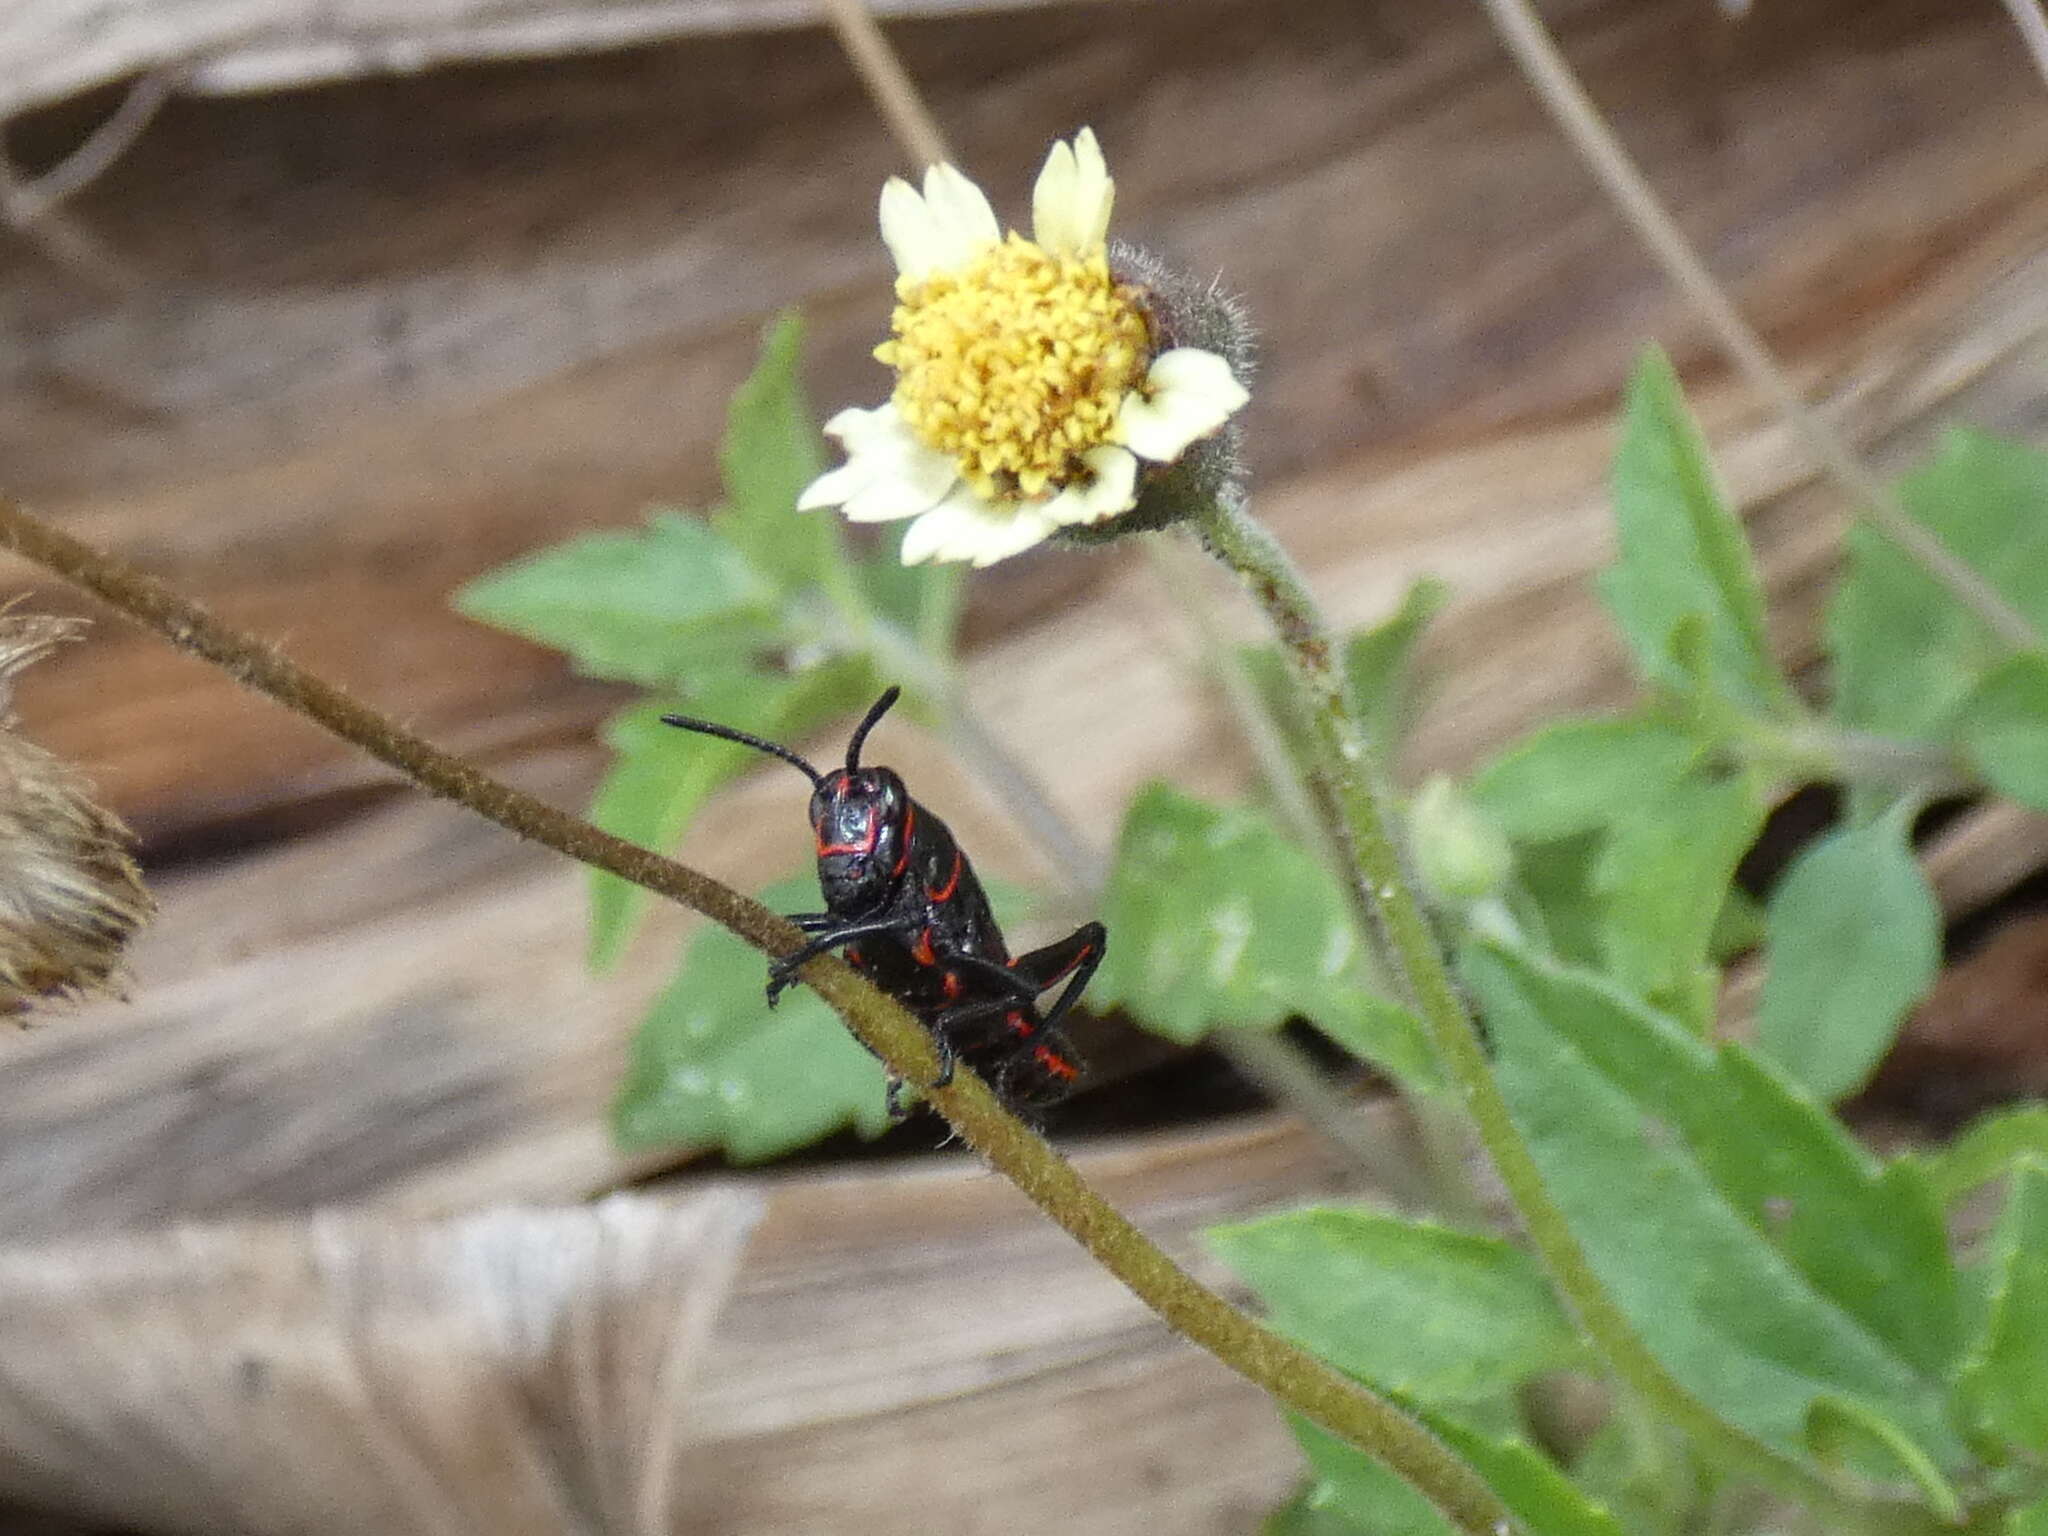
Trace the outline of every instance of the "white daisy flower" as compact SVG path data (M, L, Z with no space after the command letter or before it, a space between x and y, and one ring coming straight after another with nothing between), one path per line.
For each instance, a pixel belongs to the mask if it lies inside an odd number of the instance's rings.
M824 429L844 447L847 460L806 488L799 509L838 507L853 522L916 518L902 539L904 563L954 559L982 566L1025 550L1062 526L1095 523L1130 510L1138 500L1142 463L1171 464L1245 404L1249 396L1223 355L1192 346L1159 349L1142 290L1112 277L1105 240L1115 191L1095 136L1086 128L1051 150L1033 193L1033 240L1002 232L983 192L950 164L930 168L921 194L899 177L886 183L880 198L880 229L899 270L892 336L875 354L897 373L892 399L873 410L842 410Z

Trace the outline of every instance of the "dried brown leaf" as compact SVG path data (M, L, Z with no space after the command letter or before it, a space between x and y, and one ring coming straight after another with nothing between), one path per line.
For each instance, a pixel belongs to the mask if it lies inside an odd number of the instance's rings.
M333 1213L290 1224L213 1226L0 1254L0 1496L152 1530L400 1536L560 1536L564 1531L649 1536L672 1530L685 1493L672 1479L693 1368L762 1203L746 1191L715 1188L678 1201L619 1196L590 1207L500 1211L440 1220Z

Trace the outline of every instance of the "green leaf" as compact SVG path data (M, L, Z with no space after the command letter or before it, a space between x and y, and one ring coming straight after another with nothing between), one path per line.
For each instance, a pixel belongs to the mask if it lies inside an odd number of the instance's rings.
M1516 884L1509 893L1510 908L1525 931L1539 936L1544 947L1554 958L1591 967L1600 965L1602 950L1600 923L1602 904L1594 888L1594 868L1603 840L1597 833L1526 844L1516 851Z
M686 684L707 671L730 671L780 643L779 600L735 547L705 524L675 513L658 513L642 532L608 531L582 535L482 576L457 593L454 606L470 617L564 651L589 675L663 688Z
M1613 1518L1579 1491L1548 1459L1519 1439L1493 1437L1440 1415L1430 1414L1429 1427L1480 1473L1507 1507L1523 1536L1623 1536ZM1361 1536L1448 1536L1451 1528L1420 1495L1370 1456L1307 1421L1291 1415L1289 1422L1319 1481L1305 1502L1313 1511L1343 1516Z
M1602 899L1601 934L1608 969L1645 999L1678 1012L1702 1029L1710 1022L1711 984L1701 987L1718 918L1725 907L1737 867L1760 830L1768 808L1759 784L1749 773L1722 776L1703 764L1615 823L1594 867L1595 888Z
M1856 1468L1877 1467L1899 1472L1918 1487L1927 1505L1944 1521L1958 1526L1963 1522L1964 1508L1950 1481L1898 1427L1865 1406L1833 1397L1820 1397L1808 1412L1807 1442L1815 1457L1826 1464Z
M1682 1435L1668 1425L1645 1414L1610 1414L1581 1447L1571 1464L1572 1484L1597 1505L1610 1511L1629 1536L1683 1536L1694 1529L1695 1513L1704 1502L1705 1479Z
M2037 809L2048 809L2048 657L2030 653L2016 656L1993 668L1963 704L1960 722L1962 747L1969 763L1993 788L2013 799Z
M1288 1420L1317 1480L1306 1501L1311 1511L1340 1518L1363 1536L1455 1536L1451 1527L1427 1500L1386 1466L1315 1424L1294 1414Z
M1830 607L1825 628L1834 667L1833 713L1844 725L1885 735L1919 739L1943 739L1966 696L2010 649L1908 557L1868 525L1858 525L1847 537L1847 570ZM2048 628L2048 455L1968 430L1949 433L1936 460L1900 483L1900 499L1906 511L2036 625Z
M1623 813L1653 802L1685 775L1701 755L1699 741L1673 724L1646 714L1617 718L1568 721L1533 733L1482 769L1473 780L1472 793L1511 838L1521 842L1544 842L1605 830Z
M679 842L690 820L720 784L752 765L744 749L719 742L709 751L700 741L659 721L667 706L648 701L628 708L608 722L604 737L616 756L591 805L590 819L601 828L647 848L666 853ZM632 935L648 896L641 887L595 868L590 873L592 910L587 961L593 971L606 972L617 963ZM734 714L732 700L712 706L722 719ZM706 696L715 699L727 690L717 689Z
M2048 1536L2048 1499L2013 1510L2007 1515L2003 1530L2003 1536Z
M1951 1204L1986 1183L2007 1174L2018 1160L2029 1155L2048 1164L2048 1105L2031 1104L1994 1111L1980 1118L1946 1147L1913 1159L1923 1168L1936 1195L1944 1205Z
M1958 1382L1958 1402L1979 1428L2028 1452L2048 1452L2048 1164L2027 1158L2018 1165L1995 1235L1991 1265L1993 1288L1988 1319Z
M1273 1511L1260 1526L1260 1536L1376 1536L1375 1532L1367 1529L1332 1505L1316 1503L1320 1485L1311 1482Z
M1787 1452L1801 1448L1809 1407L1824 1394L1855 1402L1897 1423L1940 1466L1960 1460L1961 1447L1939 1406L1939 1388L1914 1362L1940 1350L1899 1337L1910 1294L1925 1309L1915 1324L1939 1338L1955 1306L1938 1224L1915 1202L1926 1190L1892 1187L1856 1162L1853 1145L1820 1113L1732 1051L1717 1057L1677 1026L1595 977L1576 974L1496 946L1473 946L1464 968L1498 1048L1500 1082L1546 1181L1602 1282L1650 1350L1712 1411ZM1783 1156L1760 1133L1776 1127L1790 1138ZM1765 1238L1773 1227L1791 1234L1782 1253ZM1830 1242L1855 1246L1837 1256Z
M1623 1531L1612 1515L1571 1481L1547 1457L1520 1438L1502 1439L1476 1433L1440 1414L1430 1414L1429 1425L1479 1472L1509 1509L1527 1536L1623 1536Z
M1528 1255L1502 1241L1356 1208L1322 1207L1293 1211L1207 1231L1210 1246L1261 1297L1277 1326L1338 1368L1386 1390L1427 1403L1455 1403L1498 1396L1539 1372L1576 1363L1581 1353L1572 1327Z
M713 517L711 524L760 570L786 589L818 580L831 564L842 560L836 519L826 514L798 514L798 496L824 469L824 445L797 378L804 329L798 312L785 309L765 332L756 368L731 398L720 458L730 506Z
M718 787L764 759L745 747L661 724L660 716L678 706L651 700L624 711L607 726L606 739L617 755L592 804L591 818L600 828L664 854L678 845L691 821ZM831 718L867 704L877 690L872 668L864 658L850 657L827 662L791 679L749 673L717 678L690 697L685 711L779 741L799 737ZM595 972L609 970L623 953L646 907L648 892L605 871L592 870L589 963ZM792 816L800 813L800 802L792 800Z
M706 927L689 941L681 969L642 1024L634 1040L631 1063L613 1110L616 1139L628 1150L675 1145L722 1149L734 1162L753 1163L799 1148L845 1127L871 1138L887 1128L884 1067L848 1033L831 1009L806 988L791 989L772 1011L765 1002L766 961L760 954L721 928ZM764 902L785 909L816 905L815 886L806 879L782 882L763 895Z
M1368 740L1374 744L1382 762L1390 765L1408 721L1412 678L1411 663L1414 649L1427 625L1449 599L1450 587L1434 577L1424 577L1410 585L1395 613L1379 623L1353 632L1343 645L1342 661L1345 685Z
M960 606L964 589L964 569L956 564L938 562L905 567L898 552L907 523L888 527L880 531L873 554L855 565L856 579L878 619L935 661L949 663L955 655Z
M1642 355L1627 387L1623 436L1612 477L1621 556L1599 581L1600 591L1649 683L1687 692L1690 681L1672 646L1673 630L1690 615L1703 624L1707 679L1716 694L1750 712L1782 711L1790 706L1791 692L1773 663L1765 631L1763 595L1740 521L1726 505L1672 368L1660 350L1650 348Z
M1771 895L1768 911L1768 969L1759 1005L1758 1030L1760 1046L1808 1091L1827 1102L1845 1097L1863 1084L1891 1045L1909 1009L1926 994L1940 968L1941 918L1938 904L1909 846L1909 808L1901 807L1869 824L1839 827L1799 854Z
M1127 813L1103 903L1103 919L1113 937L1093 987L1098 1003L1122 1005L1147 1029L1182 1043L1193 1043L1215 1028L1273 1029L1298 1014L1397 1077L1424 1085L1437 1081L1433 1055L1412 1015L1365 990L1364 957L1348 906L1330 873L1249 809L1214 807L1156 783L1142 790Z

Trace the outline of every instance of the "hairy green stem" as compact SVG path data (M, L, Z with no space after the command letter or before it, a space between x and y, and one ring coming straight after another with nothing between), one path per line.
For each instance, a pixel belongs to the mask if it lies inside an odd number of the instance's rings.
M0 544L43 566L140 624L406 775L418 785L534 842L628 880L708 916L771 957L791 953L804 937L784 918L705 875L612 835L508 785L407 730L291 660L278 647L232 628L159 582L0 498ZM927 1089L928 1098L965 1140L1171 1326L1286 1404L1396 1470L1465 1533L1496 1536L1508 1529L1505 1511L1487 1484L1415 1420L1237 1310L1189 1275L1094 1191L1049 1144L1004 1109L971 1071L962 1069L950 1087ZM808 962L800 975L891 1068L913 1081L928 1082L939 1066L930 1037L904 1009L835 957Z
M1615 1375L1706 1452L1742 1475L1806 1505L1837 1531L1893 1531L1938 1528L1919 1507L1858 1499L1844 1494L1799 1463L1724 1420L1673 1377L1642 1340L1598 1276L1550 1192L1491 1071L1478 1029L1417 898L1395 841L1372 751L1346 699L1326 624L1298 571L1272 534L1233 499L1204 508L1192 524L1210 551L1238 575L1279 636L1311 717L1312 785L1318 797L1336 806L1351 866L1350 888L1368 922L1377 929L1551 1280Z

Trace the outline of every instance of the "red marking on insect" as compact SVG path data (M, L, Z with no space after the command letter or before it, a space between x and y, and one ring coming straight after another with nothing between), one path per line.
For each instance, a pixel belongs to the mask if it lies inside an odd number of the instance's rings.
M849 946L845 952L845 957L850 964L857 967L862 963L860 946Z
M915 825L915 804L913 801L907 809L901 836L902 844L899 856L892 870L892 876L901 876L906 870L910 861L912 842Z
M822 841L822 832L816 849L820 857L832 854L872 854L875 850L879 829L878 823L871 818L866 824L864 840L857 844L828 844Z
M1084 946L1065 964L1047 978L1046 985L1050 986L1072 973L1095 953L1094 946Z
M1079 1075L1076 1065L1046 1045L1040 1045L1033 1050L1033 1058L1052 1075L1066 1081L1071 1081Z
M956 845L950 874L943 888L930 891L930 896L933 901L942 903L951 899L959 886L964 861L962 853Z
M964 985L958 973L953 971L946 971L942 979L942 986L945 997L950 1001L958 999L964 989Z
M911 952L913 960L920 965L929 966L937 963L932 941L932 929L928 926L921 930L917 943Z
M1028 1036L1034 1032L1034 1027L1021 1012L1014 1011L1006 1014L1006 1021L1013 1033L1022 1036Z

